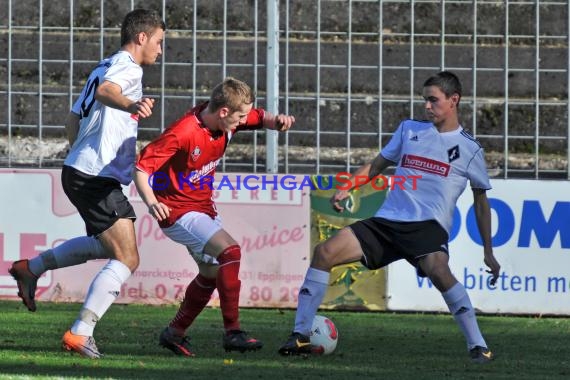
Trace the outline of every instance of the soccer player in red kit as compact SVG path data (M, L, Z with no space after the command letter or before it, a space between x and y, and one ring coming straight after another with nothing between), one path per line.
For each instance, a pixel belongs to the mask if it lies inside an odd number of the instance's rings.
M197 263L200 272L187 287L184 299L175 317L161 333L159 344L179 355L193 356L185 332L209 301L214 290L218 289L225 332L223 336L223 346L226 351L260 350L263 344L243 331L240 326L238 306L241 282L238 278L241 254L240 246L223 228L212 197L213 186L210 180L232 137L238 131L265 128L286 132L295 121L294 117L281 114L276 116L262 109L252 108L256 96L247 84L230 76L214 88L208 101L193 108L141 151L134 176L136 186L151 215L156 219L165 235L186 247Z

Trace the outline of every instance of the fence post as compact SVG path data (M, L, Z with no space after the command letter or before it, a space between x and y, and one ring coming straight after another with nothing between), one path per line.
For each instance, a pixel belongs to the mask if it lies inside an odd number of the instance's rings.
M267 0L267 52L266 81L267 85L266 92L266 110L276 115L278 114L279 98L279 0ZM278 132L270 130L266 130L266 172L271 173L278 173Z

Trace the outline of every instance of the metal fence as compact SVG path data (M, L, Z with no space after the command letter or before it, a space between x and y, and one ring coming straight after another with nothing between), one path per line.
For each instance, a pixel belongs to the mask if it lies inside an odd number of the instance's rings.
M145 69L144 79L145 93L158 99L153 117L140 123L140 145L153 138L191 106L208 98L210 89L228 74L245 80L257 91L257 107L279 107L279 111L295 115L298 123L288 134L278 136L278 172L327 173L351 169L373 158L403 118L422 118L421 86L426 77L444 68L456 72L464 84L461 112L463 126L480 140L485 148L491 174L496 177L570 178L568 164L570 153L569 85L570 55L568 51L570 7L567 1L301 0L192 0L146 1L104 0L85 2L69 0L0 0L0 166L60 166L67 150L62 124L89 71L98 61L119 47L120 24L127 11L140 6L160 10L167 24L164 53L159 64ZM265 172L271 169L272 139L261 132L236 134L219 171ZM278 103L266 102L278 95ZM277 47L271 41L277 35Z

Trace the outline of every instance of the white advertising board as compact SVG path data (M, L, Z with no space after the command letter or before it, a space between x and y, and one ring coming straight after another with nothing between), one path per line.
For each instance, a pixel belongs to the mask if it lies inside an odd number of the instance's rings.
M289 190L273 186L257 186L255 178L248 182L248 186L231 186L236 180L236 175L228 175L225 179L227 185L215 191L214 196L225 228L242 247L240 278L242 282L239 306L258 307L296 307L298 286L302 283L309 262L310 240L310 192L296 189ZM37 256L39 252L55 246L71 238L85 235L84 223L63 192L60 182L60 170L20 170L0 169L0 195L4 204L0 219L0 298L17 300L17 285L8 272L13 261ZM141 258L139 267L124 285L118 298L117 303L145 303L156 304L177 302L183 298L186 286L197 275L197 266L184 247L167 239L149 213L132 185L124 188L137 214L135 226L139 253ZM59 301L82 302L92 279L107 260L96 260L78 266L49 271L40 277L38 284L37 299L41 301ZM218 300L216 291L211 303L216 304ZM222 176L218 175L215 182L219 182Z
M491 180L493 189L488 192L492 213L494 254L501 265L501 274L495 286L489 285L489 275L483 262L483 252L472 207L473 197L469 187L461 196L456 207L454 222L450 238L450 266L457 279L464 284L476 309L489 313L555 314L570 315L570 181L500 180ZM427 279L418 277L413 267L406 262L400 261L389 266L387 287L388 310L448 311L440 294Z

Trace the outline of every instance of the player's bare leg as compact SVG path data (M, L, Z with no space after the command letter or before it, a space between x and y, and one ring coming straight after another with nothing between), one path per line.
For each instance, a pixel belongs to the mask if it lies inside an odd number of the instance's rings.
M97 323L120 294L121 286L130 276L132 272L138 267L139 259L133 222L131 219L122 218L117 220L112 226L101 234L99 238L105 247L113 256L97 275L92 282L78 317L70 329L69 334L64 335L63 347L84 354L76 345L71 344L69 337L79 336L92 337L94 329ZM93 339L93 346L96 344Z
M350 228L345 227L332 237L315 247L311 265L306 274L305 279L299 291L298 304L293 332L285 343L277 351L282 355L304 355L312 353L316 353L310 342L309 336L313 320L324 297L329 283L330 270L335 265L359 260L362 256L362 250L359 242Z
M449 257L447 253L443 252L435 252L423 257L420 261L420 267L425 272L432 282L441 293L448 307L465 338L467 342L467 347L471 360L476 363L483 363L488 362L494 359L494 355L489 349L480 331L476 318L475 311L472 305L469 297L463 285L455 278L450 269L448 263Z

